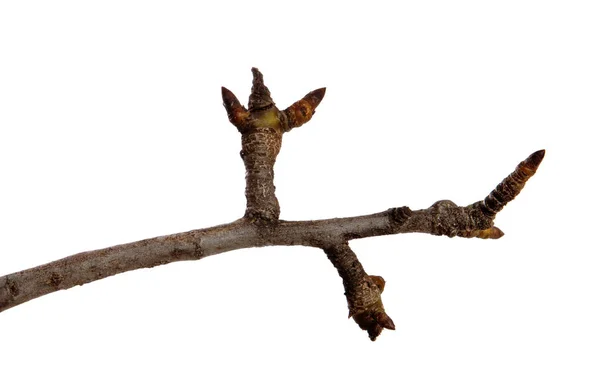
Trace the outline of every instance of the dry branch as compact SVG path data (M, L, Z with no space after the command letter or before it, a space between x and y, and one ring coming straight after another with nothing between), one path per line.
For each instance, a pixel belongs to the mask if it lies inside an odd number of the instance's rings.
M186 260L195 260L232 250L254 247L303 245L322 249L338 271L342 278L349 309L349 314L373 341L384 328L395 329L393 321L385 312L381 298L385 283L382 277L367 274L348 244L349 240L376 236L416 232L437 235L499 239L504 233L493 225L494 216L520 192L529 178L534 175L544 156L544 150L537 151L528 157L483 200L467 206L459 206L448 200L439 201L426 209L413 211L406 207L393 208L372 215L311 221L285 221L279 219L279 206L275 193L273 167L280 149L283 133L309 121L325 94L324 88L313 91L283 111L277 109L259 71L253 68L253 85L247 110L230 91L222 87L222 97L230 122L239 129L242 139L241 155L246 168L246 192L247 205L244 217L228 224L150 239L77 254L40 266L0 277L0 312L46 294L84 284L127 271Z

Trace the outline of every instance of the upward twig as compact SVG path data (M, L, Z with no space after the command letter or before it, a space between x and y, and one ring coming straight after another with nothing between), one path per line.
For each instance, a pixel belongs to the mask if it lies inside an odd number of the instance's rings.
M277 108L271 97L270 92L264 83L263 76L258 69L252 68L253 83L247 111L232 92L223 87L222 92L223 102L230 121L239 131L242 135L242 149L241 154L246 170L246 193L247 204L245 218L266 221L273 221L279 218L280 210L278 201L275 194L274 175L274 164L281 148L282 134L309 121L325 94L325 88L315 90L283 111Z
M367 274L348 244L349 240L376 236L417 232L438 235L498 239L504 234L493 225L495 215L522 190L527 180L534 175L544 156L543 150L533 153L496 187L485 199L463 207L446 200L438 201L428 208L414 211L406 207L393 208L379 213L362 216L312 221L279 221L279 207L275 193L273 166L281 145L282 133L308 122L324 96L325 89L317 89L283 111L277 109L259 71L253 68L254 81L248 110L243 107L233 93L226 89L222 89L223 100L229 119L242 134L242 156L246 169L246 191L247 207L244 217L228 224L149 239L99 250L81 253L36 267L0 277L0 312L46 294L84 284L123 272L185 260L194 260L236 249L280 245L302 245L322 249L333 264L342 278L350 314L361 328L367 331L372 341L385 329L396 329L392 319L386 314L381 298L385 283L382 277Z

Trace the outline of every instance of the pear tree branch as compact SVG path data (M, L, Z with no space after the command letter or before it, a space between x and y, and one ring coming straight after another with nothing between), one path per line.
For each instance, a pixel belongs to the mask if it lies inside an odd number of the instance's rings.
M242 149L240 153L246 169L246 210L243 217L227 224L134 242L77 254L39 266L0 277L0 312L46 294L84 284L128 271L187 260L195 260L233 250L255 247L300 245L322 249L342 278L350 315L362 329L367 331L371 340L375 340L384 329L396 329L392 319L386 314L381 297L385 284L383 277L368 274L348 244L349 240L378 236L406 233L423 233L453 237L499 239L504 233L494 225L495 215L520 193L528 179L534 175L544 156L544 150L535 152L522 162L484 199L466 206L459 206L448 200L438 201L428 208L414 211L407 207L397 207L370 215L309 221L288 221L279 219L280 210L275 191L273 168L281 147L283 134L308 122L325 95L325 88L314 90L284 110L277 109L259 71L253 67L253 85L247 109L242 105L234 94L226 88L222 88L222 97L229 120L241 134Z

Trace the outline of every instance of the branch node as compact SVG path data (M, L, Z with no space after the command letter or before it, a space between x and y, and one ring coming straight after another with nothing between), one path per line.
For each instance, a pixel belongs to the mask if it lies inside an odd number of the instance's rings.
M409 207L405 206L402 207L392 208L388 210L389 215L391 223L395 226L401 226L412 216L413 212Z
M20 294L20 290L18 285L17 282L10 278L7 278L5 283L5 287L8 291L10 297L14 298Z

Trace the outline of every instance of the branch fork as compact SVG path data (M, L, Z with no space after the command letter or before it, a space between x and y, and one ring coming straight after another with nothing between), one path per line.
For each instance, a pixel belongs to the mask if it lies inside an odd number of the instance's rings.
M497 239L505 234L493 224L496 214L520 193L526 183L535 173L544 157L545 150L535 152L522 162L485 199L466 206L459 206L448 200L442 200L423 210L412 210L407 207L393 208L371 215L310 221L287 221L279 219L280 210L275 191L273 168L281 148L283 134L308 122L325 95L325 88L316 89L282 111L277 108L259 70L252 68L253 82L247 109L229 89L222 88L223 103L230 121L241 134L242 149L240 153L246 169L246 210L243 217L233 222L213 227L174 234L77 254L46 264L0 277L0 312L46 294L84 284L127 271L187 260L195 260L232 250L254 247L302 245L322 249L337 270L342 280L350 316L374 341L384 329L395 330L395 324L385 311L381 297L386 283L381 276L368 275L347 242L353 239L412 232L468 238Z

